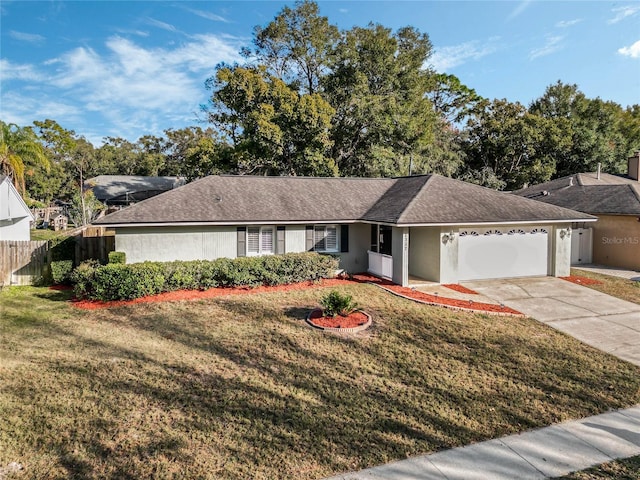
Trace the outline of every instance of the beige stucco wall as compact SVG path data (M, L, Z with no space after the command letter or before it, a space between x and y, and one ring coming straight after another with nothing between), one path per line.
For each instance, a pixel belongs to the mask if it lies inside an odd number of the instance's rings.
M125 252L127 263L136 263L145 261L210 260L223 257L234 259L237 255L237 229L234 225L225 227L136 227L116 228L116 250ZM368 259L367 255L370 239L370 224L354 224L349 226L349 251L335 254L340 257L340 267L351 273L366 272ZM306 234L304 225L287 225L285 232L285 253L295 253L306 251Z
M636 270L640 270L640 222L638 216L616 215L598 215L598 221L593 224L593 263Z
M235 227L151 227L141 228L130 227L126 228L116 228L116 250L125 252L127 263L134 263L146 261L205 260L211 260L222 257L233 258L237 256L237 233Z
M339 254L340 260L340 268L350 273L361 273L367 271L368 263L368 256L367 251L370 247L370 230L371 226L368 224L349 224L349 252L344 252Z
M431 281L439 281L440 273L440 227L410 227L410 234L409 259L409 275Z

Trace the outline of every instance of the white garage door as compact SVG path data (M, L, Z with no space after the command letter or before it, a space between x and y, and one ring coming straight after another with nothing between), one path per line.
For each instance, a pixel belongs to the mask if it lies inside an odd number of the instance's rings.
M547 275L548 243L548 227L523 228L461 229L459 235L458 271L460 280L469 280Z

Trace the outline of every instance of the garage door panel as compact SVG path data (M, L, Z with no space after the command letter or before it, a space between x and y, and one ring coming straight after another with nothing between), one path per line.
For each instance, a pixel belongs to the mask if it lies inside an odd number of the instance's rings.
M541 228L526 230L521 229L513 230L480 230L462 231L459 237L459 250L458 267L460 280L468 280L530 276L540 276L547 275L548 242L547 229Z

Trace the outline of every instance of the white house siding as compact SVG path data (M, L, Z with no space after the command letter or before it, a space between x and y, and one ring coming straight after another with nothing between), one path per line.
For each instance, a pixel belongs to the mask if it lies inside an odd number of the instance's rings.
M409 275L431 281L438 281L440 276L440 227L411 227L410 232L409 259Z
M125 252L127 263L134 263L146 261L205 260L211 260L222 257L235 258L237 254L237 231L235 227L150 227L140 228L116 228L116 250Z
M287 225L285 228L285 253L297 253L306 251L306 227L303 225Z
M561 277L570 275L571 261L571 229L569 223L564 225L559 225L553 228L553 234L549 233L549 263L550 267L549 275Z
M0 182L0 240L11 241L30 241L30 223L32 219L31 213L11 183L9 179Z

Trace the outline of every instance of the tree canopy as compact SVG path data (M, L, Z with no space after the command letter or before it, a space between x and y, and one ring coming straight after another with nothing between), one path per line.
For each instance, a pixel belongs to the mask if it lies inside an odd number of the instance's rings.
M341 30L322 15L316 2L304 0L283 8L271 21L254 29L252 43L242 49L243 64L217 65L205 84L210 99L204 107L209 125L165 130L163 135L145 135L136 140L108 136L99 148L51 119L37 120L29 127L0 122L0 167L3 174L10 174L26 197L46 203L56 199L91 204L90 212L84 207L85 217L100 209L95 200L81 193L82 180L97 175L177 175L191 181L206 175L224 173L273 175L344 176L396 176L434 172L498 189L514 189L561 176L596 169L599 163L609 173L626 173L626 158L640 147L640 104L623 107L611 101L587 97L577 85L555 82L528 106L502 99L485 99L455 76L429 68L432 46L428 35L410 26L393 30L377 23Z

